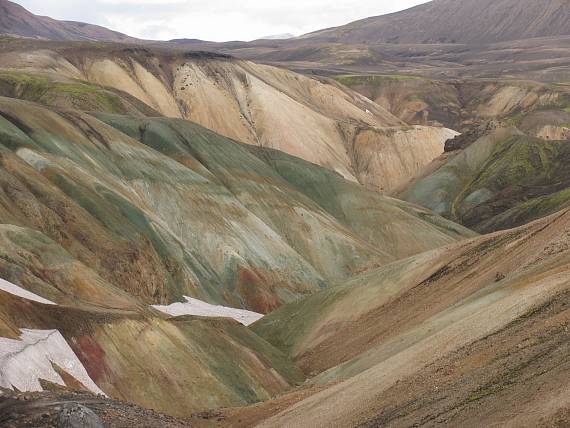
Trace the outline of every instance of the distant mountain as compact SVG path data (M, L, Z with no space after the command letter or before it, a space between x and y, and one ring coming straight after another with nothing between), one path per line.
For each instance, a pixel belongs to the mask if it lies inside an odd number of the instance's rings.
M170 43L182 45L195 44L201 44L205 42L205 41L198 39L192 39L183 38L179 39L173 39L168 42Z
M296 37L294 34L290 33L286 33L282 34L270 35L262 37L261 36L260 40L286 40L291 39Z
M126 35L100 26L77 22L69 21L59 21L48 17L38 16L30 12L23 7L17 4L7 0L0 0L0 35L4 35L18 37L64 41L86 40L114 42L135 42L139 40Z
M506 41L549 36L570 35L570 2L566 0L435 0L401 12L364 19L344 26L328 29L309 34L303 37L333 42L372 44L379 43L481 43Z

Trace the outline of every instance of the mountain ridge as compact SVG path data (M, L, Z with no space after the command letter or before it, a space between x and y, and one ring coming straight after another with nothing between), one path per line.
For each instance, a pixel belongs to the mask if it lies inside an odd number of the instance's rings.
M308 34L301 37L337 42L370 44L385 43L420 43L424 44L455 43L491 43L540 37L570 35L570 2L563 0L550 0L539 2L532 0L435 0L400 12L363 19L343 26L327 29Z
M80 22L58 20L48 17L35 15L20 5L8 0L0 0L0 33L7 36L55 40L60 41L83 40L132 43L140 40L102 26Z

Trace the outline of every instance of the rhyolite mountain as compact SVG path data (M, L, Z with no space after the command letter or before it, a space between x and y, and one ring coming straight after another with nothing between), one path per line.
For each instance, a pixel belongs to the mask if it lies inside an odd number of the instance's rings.
M244 143L279 150L333 170L350 180L364 184L372 189L386 193L400 185L441 154L446 140L457 135L455 131L439 126L409 125L369 99L331 80L313 78L282 69L241 60L225 55L196 52L179 52L158 48L128 47L90 43L59 44L52 42L28 41L24 44L8 40L0 44L0 60L10 66L5 78L28 99L35 101L39 95L45 97L41 81L18 77L16 70L34 71L60 83L60 97L67 79L79 79L129 94L164 116L184 119L200 124L222 135ZM58 91L49 89L51 96Z
M397 18L396 39L355 40L329 41L331 36L221 44L186 41L138 44L100 42L93 27L76 34L66 24L24 14L22 33L0 38L0 426L55 426L64 406L82 404L110 426L219 427L278 427L479 426L558 427L570 424L570 196L569 153L570 111L568 36L562 35L568 15L565 2L544 2L538 19L536 3L440 1L392 15L365 20L364 31ZM449 39L459 27L466 44ZM304 75L277 67L275 63L302 70Z
M238 406L269 398L302 381L304 376L288 357L234 321L185 316L168 319L151 305L181 302L188 295L207 302L266 313L284 304L315 293L364 270L475 235L470 231L416 206L371 192L331 171L283 153L234 142L186 120L156 117L115 115L111 110L122 105L111 101L99 104L100 111L87 114L72 108L56 108L14 98L0 97L0 277L14 285L0 289L0 337L17 341L21 329L59 332L66 340L94 383L108 395L178 416L187 416L195 411L217 407ZM81 98L90 107L114 97L106 89L77 82L61 91ZM12 365L0 366L0 371L18 367L18 352L11 355ZM71 386L78 384L63 366L62 378ZM26 352L41 352L40 341Z

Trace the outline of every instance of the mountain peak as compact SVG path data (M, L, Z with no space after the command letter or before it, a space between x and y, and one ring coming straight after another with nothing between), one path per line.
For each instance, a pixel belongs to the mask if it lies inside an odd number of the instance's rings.
M8 0L0 0L0 35L16 37L63 41L77 41L84 40L114 42L135 42L138 40L124 34L96 25L70 21L60 21L47 17L35 15L20 5Z

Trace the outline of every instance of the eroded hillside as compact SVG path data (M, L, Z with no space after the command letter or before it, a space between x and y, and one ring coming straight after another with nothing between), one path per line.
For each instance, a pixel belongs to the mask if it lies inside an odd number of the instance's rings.
M141 41L100 27L37 16L6 0L0 0L0 135L0 426L70 426L75 418L91 426L222 428L461 426L564 427L570 422L570 150L570 117L568 7L564 0L433 0L414 9L286 40L216 43L182 39L169 42ZM285 64L303 74L272 66Z
M310 383L321 386L296 399L276 401L273 406L259 407L258 426L365 426L433 424L472 426L507 424L514 426L555 426L558 420L563 421L570 405L567 378L570 368L566 357L570 343L568 302L570 281L570 212L566 210L524 227L479 238L416 256L364 274L344 285L281 308L254 325L254 331L294 358L307 374L317 375ZM244 416L251 417L245 409Z
M403 177L414 174L442 153L445 141L455 135L453 131L439 127L420 126L413 129L379 105L333 81L311 78L285 70L235 59L224 55L201 53L175 53L161 49L129 48L90 44L64 45L34 42L23 51L20 44L8 40L3 43L0 55L3 62L10 65L13 81L31 79L27 77L15 75L16 71L30 73L41 72L45 74L34 79L51 79L61 85L61 76L85 81L129 94L164 116L190 120L229 138L252 145L276 149L336 171L348 179L366 184L377 190L389 191L396 185L402 184ZM363 165L361 159L370 156L370 145L390 155L391 171L386 171L382 164L374 161ZM354 136L366 134L366 142L360 144ZM45 75L46 70L57 73L57 77Z
M393 195L429 208L451 219L481 232L488 232L518 226L566 207L568 203L568 181L566 175L566 149L570 134L570 93L566 85L543 84L535 82L508 80L493 81L489 80L441 81L409 76L362 76L340 76L338 80L367 96L403 119L413 123L441 123L461 130L463 134L447 141L444 154L419 171L405 184L392 188Z
M454 129L463 131L474 123L489 120L507 120L516 125L520 124L523 118L531 113L542 112L542 120L547 125L560 125L568 122L560 119L556 120L557 115L568 113L570 109L570 91L567 85L545 84L531 81L487 79L456 80L452 79L440 80L408 75L372 75L347 75L335 77L338 81L364 95L406 122L412 124L439 124ZM533 129L536 134L540 133L540 129Z
M215 304L267 313L285 303L316 292L355 274L474 234L426 210L369 191L331 171L283 153L231 141L187 120L125 116L103 112L88 114L69 109L48 108L29 101L0 97L0 275L4 281L0 286L0 336L14 348L0 368L1 385L10 387L14 375L19 386L41 385L41 379L82 388L86 386L65 368L82 364L90 381L108 395L178 416L187 416L198 410L242 405L268 399L305 379L292 360L237 322L219 318L199 318L190 307L186 315L170 318L150 307L184 301L184 295ZM72 349L54 361L50 355L56 355L47 332L59 333ZM20 371L25 357L18 349L34 354L36 369ZM84 100L95 99L101 88L93 86ZM26 332L40 339L23 348Z

